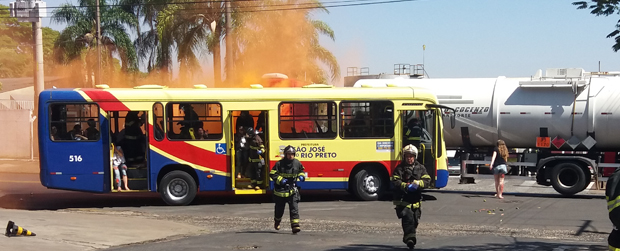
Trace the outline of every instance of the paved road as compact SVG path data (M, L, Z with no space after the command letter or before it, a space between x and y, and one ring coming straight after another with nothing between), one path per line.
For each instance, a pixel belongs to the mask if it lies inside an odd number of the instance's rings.
M301 210L303 232L295 236L290 234L290 227L285 226L278 232L272 229L273 205L269 196L237 196L201 194L193 205L185 207L166 207L156 193L92 194L88 193L52 190L41 187L38 181L38 175L32 172L7 172L7 163L0 162L0 221L13 220L19 225L37 233L37 237L1 238L0 245L8 250L88 250L97 249L124 250L245 250L249 249L272 250L402 250L401 229L389 201L363 202L355 200L344 192L321 192L303 191ZM456 177L446 189L427 191L425 198L418 249L429 250L605 250L605 240L611 226L607 218L602 191L588 190L575 197L565 198L559 195L551 188L534 185L529 178L507 179L507 199L499 200L492 197L493 179L478 180L476 184L459 185ZM34 163L20 163L16 166L28 166Z

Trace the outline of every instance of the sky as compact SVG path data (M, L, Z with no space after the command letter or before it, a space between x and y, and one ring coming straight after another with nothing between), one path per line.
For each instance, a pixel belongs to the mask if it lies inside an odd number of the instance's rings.
M374 5L328 8L329 13L315 12L313 18L327 23L335 31L335 42L323 36L320 43L335 54L340 66L342 77L347 76L347 67L369 67L370 74L393 73L394 64L424 64L429 78L507 77L525 77L534 75L538 69L556 68L583 68L587 71L598 71L600 66L600 71L620 71L620 55L611 49L614 40L605 36L614 30L620 16L616 14L609 17L596 17L587 10L578 10L571 3L575 0L419 0L407 2ZM59 24L50 24L50 18L43 18L43 26L61 30L65 27ZM47 0L47 7L62 5L68 0ZM205 71L211 71L210 60L205 60ZM338 85L342 83L342 78L331 83ZM1 4L8 5L9 0L0 0ZM331 0L323 0L324 5L329 6Z

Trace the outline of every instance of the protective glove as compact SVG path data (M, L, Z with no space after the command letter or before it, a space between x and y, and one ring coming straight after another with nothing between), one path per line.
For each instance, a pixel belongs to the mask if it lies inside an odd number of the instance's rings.
M286 184L288 180L285 178L281 180L281 185L282 185Z
M412 192L416 191L419 186L418 184L414 182L415 183L411 183L407 185L407 191Z
M305 180L305 176L301 175L303 176L299 176L299 180L300 182L304 182Z
M257 150L257 154L261 155L263 152L262 150Z

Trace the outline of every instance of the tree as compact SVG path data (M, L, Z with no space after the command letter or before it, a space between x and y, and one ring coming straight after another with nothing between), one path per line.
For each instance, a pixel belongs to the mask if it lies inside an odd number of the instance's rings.
M21 77L25 76L29 73L32 74L32 67L28 67L33 59L32 54L27 54L32 52L32 31L28 23L19 23L16 18L11 18L9 15L8 6L0 5L0 78Z
M213 55L213 62L215 81L218 84L221 80L221 65L220 44L223 33L223 28L224 1L214 0L213 1L195 2L188 2L180 1L176 4L168 5L159 15L157 19L160 39L172 42L165 44L170 47L176 46L177 52L177 59L180 64L180 72L181 76L192 75L192 72L199 67L199 62L198 58L205 52Z
M55 45L58 50L55 53L57 61L67 64L73 60L80 59L86 64L86 76L94 75L97 64L96 15L95 0L78 0L79 6L75 6L68 4L61 5L58 9L54 10L52 16L52 22L65 23L68 25L61 33ZM114 72L114 56L119 56L121 63L121 69L126 72L137 71L137 57L135 49L126 28L135 28L138 24L138 20L136 16L120 7L116 1L111 4L107 4L106 0L100 0L101 39L102 65L107 71ZM93 78L87 78L87 82L91 82Z
M589 6L587 1L583 1L573 2L572 4L577 6L577 9L591 9L590 13L597 16L609 16L613 14L620 14L620 10L619 6L620 4L620 0L591 0L591 4ZM615 26L615 30L608 34L606 38L615 38L615 43L612 47L615 53L620 50L620 19Z
M324 22L312 19L311 15L316 11L323 11L328 12L320 2L315 0L266 0L257 5L250 9L246 8L242 9L244 17L236 19L235 35L239 53L235 59L235 70L247 74L240 79L246 84L259 81L260 76L265 73L274 72L283 73L294 78L316 83L327 83L330 79L334 80L340 77L340 68L334 55L328 50L319 44L319 35L325 35L334 41L335 37L333 30ZM323 65L329 69L329 74L324 70Z
M121 0L120 2L124 10L132 13L141 20L141 24L147 26L148 30L142 31L140 25L135 26L137 37L133 44L137 51L137 55L140 61L145 63L147 71L168 72L172 66L172 62L170 50L170 43L167 38L161 39L157 28L157 19L170 1L166 0Z
M17 18L10 18L8 11L8 6L0 5L0 77L6 78L13 77L33 76L33 37L31 23L27 22L18 22ZM46 27L42 29L43 41L44 59L52 57L53 43L58 36L59 32ZM44 60L46 69L53 67L50 60Z

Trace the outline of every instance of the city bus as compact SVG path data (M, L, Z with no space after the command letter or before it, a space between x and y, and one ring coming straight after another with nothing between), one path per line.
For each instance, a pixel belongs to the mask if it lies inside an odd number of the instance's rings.
M246 88L208 88L202 84L190 88L170 88L158 85L147 85L130 88L110 88L106 85L80 89L50 89L42 91L39 97L39 124L40 178L42 185L48 188L99 193L125 192L158 192L168 205L186 205L192 202L198 192L220 191L235 194L266 194L272 192L268 174L273 165L283 157L282 150L290 144L298 150L296 156L304 166L307 178L301 186L306 190L347 190L361 200L376 200L390 190L390 174L401 159L401 148L407 144L413 144L419 148L418 160L429 170L434 188L444 188L448 182L447 155L443 138L442 117L450 108L439 105L434 94L425 89L407 87L345 88L318 84L312 84L296 88L263 88L260 84ZM244 130L252 126L264 142L265 152L260 159L265 165L262 175L263 186L254 188L249 185L252 174L247 172L246 162L235 134L244 135ZM127 168L128 191L117 186L112 161L114 149L119 146L122 150ZM405 137L407 123L414 120L422 126L423 135L417 138Z

